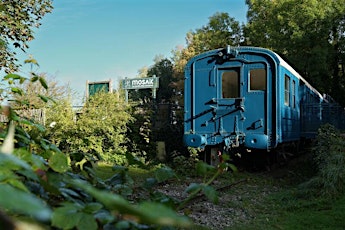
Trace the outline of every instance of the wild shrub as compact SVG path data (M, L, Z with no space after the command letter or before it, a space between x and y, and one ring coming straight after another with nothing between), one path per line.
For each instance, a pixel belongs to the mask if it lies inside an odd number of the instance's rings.
M48 109L47 114L47 125L46 136L63 151L69 153L83 153L86 159L90 156L96 160L100 160L121 165L126 165L126 153L127 149L125 144L127 140L126 134L127 130L127 124L133 120L133 118L129 111L129 106L116 94L105 93L101 92L94 95L87 100L76 116L71 107L68 103L62 101L55 104Z
M188 147L189 156L187 157L180 153L176 151L174 151L171 155L172 161L172 165L176 173L180 175L186 175L191 176L196 174L197 173L195 169L197 164L199 161L198 157L199 149L195 148Z
M345 192L345 139L340 135L339 131L335 129L333 125L324 125L319 129L314 148L313 149L313 163L315 167L316 171L316 175L308 181L301 185L304 190L309 192L316 196L335 197Z
M127 145L127 151L129 152L142 162L146 162L146 163L154 161L156 157L156 145L153 138L152 123L152 116L153 112L151 103L144 103L137 105L132 105L131 110L131 114L133 118L129 123L128 121L126 137L127 135L126 147Z

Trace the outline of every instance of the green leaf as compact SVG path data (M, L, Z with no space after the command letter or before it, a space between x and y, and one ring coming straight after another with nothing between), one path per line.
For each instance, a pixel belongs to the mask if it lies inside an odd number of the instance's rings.
M70 198L70 197L77 198L81 198L80 194L73 190L74 189L62 188L60 186L59 190L64 197L67 198L65 197Z
M96 189L92 186L80 180L74 180L70 183L82 189L90 194L103 204L110 210L125 214L128 218L133 219L137 219L139 222L149 224L154 224L170 226L190 227L192 223L189 219L183 216L179 216L175 211L161 204L157 203L146 202L142 203L139 207L132 205L126 200L122 197L118 195L109 192Z
M59 228L64 229L72 229L76 228L82 230L97 230L98 228L97 223L94 216L90 214L84 212L82 211L86 209L84 208L83 210L83 205L82 205L75 203L64 203L63 206L55 209L52 216L52 225ZM92 202L90 206L95 206ZM100 204L98 204L97 206L98 208Z
M32 170L31 169L30 165L29 165L25 162L19 159L15 156L14 155L0 154L0 167L4 167L8 169L14 170L18 170L23 168L28 170Z
M18 94L22 96L24 93L22 89L16 87L12 87L11 90L13 93Z
M185 216L178 215L175 211L159 203L148 202L144 202L139 206L139 210L143 215L140 217L142 218L144 222L148 223L157 224L163 226L171 226L190 227L191 225L191 221Z
M92 203L87 203L85 206L84 210L82 210L86 213L88 213L92 214L100 210L103 206L102 204L95 202L90 202Z
M42 86L46 89L48 89L48 86L46 81L43 77L39 77L39 80Z
M214 203L218 203L218 198L219 198L215 189L211 186L203 186L202 190L205 195L210 201Z
M158 182L158 183L166 181L169 179L170 179L175 176L175 174L173 170L171 168L167 167L162 167L164 168L160 168L155 171L155 177Z
M50 97L49 97L39 94L38 96L42 101L47 102L50 100Z
M15 178L17 179L8 179L6 182L7 184L12 185L12 186L21 190L25 192L29 192L29 191L26 186L22 183L23 182L18 179L20 178Z
M113 222L115 218L113 214L107 210L103 209L100 210L96 213L94 214L94 218L98 220L97 221L104 225L108 223Z
M226 165L234 172L237 172L238 171L237 167L233 164L230 163Z
M62 207L55 209L52 216L52 226L57 227L63 229L72 229L77 226L80 221L82 217L82 214L77 212L77 211L73 206L72 208L68 207Z
M14 80L24 78L17 74L8 74L3 77L5 80L12 79Z
M185 192L190 193L194 193L198 191L199 190L201 190L202 186L200 184L196 183L192 183L186 188Z
M6 184L12 185L12 186L17 188L23 191L29 192L28 191L28 190L25 185L24 185L20 179L20 177L11 170L7 169L3 167L0 171L0 182Z
M27 59L23 62L26 64L28 63L33 64L37 66L39 66L39 65L36 59L35 59L31 57Z
M74 180L70 183L72 184L80 188L81 188L94 197L108 208L112 210L116 210L125 213L136 213L137 211L135 207L131 205L128 201L121 196L119 195L110 193L105 191L101 191L94 188L90 185L83 181L79 180Z
M112 171L119 172L117 173L128 171L128 168L124 166L116 165L112 167Z
M49 165L53 170L57 172L62 173L66 172L69 168L68 161L68 159L66 155L60 152L53 152L53 153L49 159Z
M4 79L6 80L10 80L10 78L12 82L14 80L18 80L20 81L20 85L21 84L26 80L28 79L17 74L9 74L5 76Z
M146 179L144 183L143 187L147 189L151 189L157 184L157 180L154 178L146 178Z
M50 220L51 212L50 208L45 205L43 201L39 199L35 196L31 194L18 189L6 184L0 184L0 206L6 210L8 210L14 213L22 214L33 217L41 221L46 221Z
M45 130L45 128L42 124L34 123L33 122L33 126L39 130L40 132L44 132ZM45 139L41 139L44 141L49 142Z
M39 76L33 73L32 74L33 76L30 80L31 82L35 82L39 80Z
M95 219L92 215L88 214L82 213L81 217L77 226L77 229L80 230L97 230L98 228L97 223Z
M22 79L21 77L19 83L22 84L28 79L22 77Z
M200 175L205 175L209 172L216 169L215 168L215 167L204 162L200 161L199 160L196 166L197 173Z
M115 226L115 229L130 229L130 223L127 221L122 220L122 221L117 222Z

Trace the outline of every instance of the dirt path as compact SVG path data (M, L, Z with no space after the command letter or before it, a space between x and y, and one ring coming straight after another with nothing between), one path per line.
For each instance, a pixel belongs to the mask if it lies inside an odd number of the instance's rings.
M207 200L205 197L196 199L189 203L183 210L184 214L188 216L197 224L208 229L217 229L217 230L230 228L235 225L248 222L254 219L258 213L269 212L273 210L267 210L266 203L269 196L282 190L286 187L296 183L305 179L303 175L299 175L301 166L306 159L302 158L295 158L286 165L277 167L270 171L261 171L253 172L241 171L232 175L224 175L219 177L212 186L216 188L223 187L229 184L233 185L218 192L219 196L219 202L215 204ZM195 182L196 178L184 180L182 183L175 182L161 186L160 191L181 201L189 195L184 192L189 183Z

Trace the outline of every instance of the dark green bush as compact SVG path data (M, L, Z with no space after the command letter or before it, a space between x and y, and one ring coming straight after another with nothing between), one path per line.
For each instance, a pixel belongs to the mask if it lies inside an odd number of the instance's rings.
M315 167L316 171L316 175L308 181L302 184L301 187L305 190L316 196L335 197L339 195L344 193L345 189L345 140L342 136L337 129L330 125L324 125L319 129L314 148L313 149L313 163Z

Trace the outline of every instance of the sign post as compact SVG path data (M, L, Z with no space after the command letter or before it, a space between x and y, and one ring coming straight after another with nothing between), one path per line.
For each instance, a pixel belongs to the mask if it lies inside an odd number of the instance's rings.
M156 91L158 87L159 89L159 78L154 75L153 77L147 78L143 78L127 79L122 80L122 87L125 91L126 97L126 102L128 102L128 90L131 89L142 89L151 88L152 90L152 96L155 100L156 96Z

